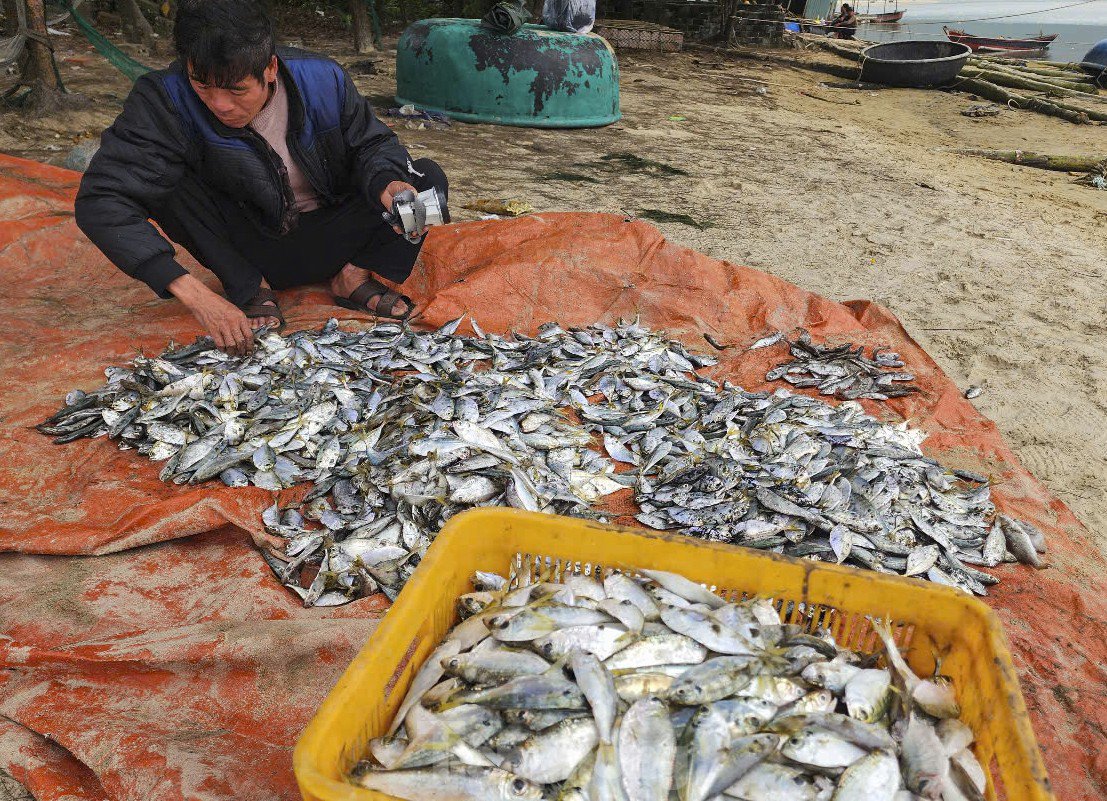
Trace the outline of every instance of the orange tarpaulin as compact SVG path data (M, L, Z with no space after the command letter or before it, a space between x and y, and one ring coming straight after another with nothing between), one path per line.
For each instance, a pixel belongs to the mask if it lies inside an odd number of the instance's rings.
M296 736L387 606L378 595L343 607L304 610L273 578L240 529L254 528L273 495L257 488L229 489L217 483L182 488L158 481L158 466L101 438L57 447L31 427L56 409L68 389L102 384L104 367L161 350L170 338L187 343L201 331L180 304L164 302L108 264L72 223L75 173L0 156L0 352L3 356L0 551L0 580L0 762L42 799L290 799L296 796L290 756ZM456 224L433 230L406 291L426 310L422 324L434 326L468 312L487 330L532 332L545 320L580 326L634 315L704 351L703 333L745 345L773 330L805 325L816 338L888 345L902 354L924 392L868 409L876 414L909 419L928 433L926 452L947 464L990 475L998 506L1039 525L1050 537L1049 570L1004 565L995 572L1004 579L989 598L1007 628L1037 734L1060 799L1107 798L1107 610L1102 553L1065 506L1022 468L991 422L982 417L885 309L867 302L835 303L770 276L671 245L653 227L608 214L540 214L516 220ZM331 305L322 287L309 287L280 294L291 329L319 326L331 315L358 325L366 321ZM726 350L713 374L756 389L780 350Z

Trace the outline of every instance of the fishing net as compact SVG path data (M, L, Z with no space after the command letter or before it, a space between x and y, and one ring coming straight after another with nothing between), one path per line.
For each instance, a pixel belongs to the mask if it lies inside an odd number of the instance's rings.
M161 351L169 338L188 344L200 331L180 304L160 302L105 261L73 224L72 203L79 175L0 155L0 284L9 303L0 308L2 455L0 462L0 552L0 577L0 762L43 801L59 799L290 799L298 797L290 759L295 739L388 605L379 594L336 608L304 609L276 580L245 534L275 500L286 507L305 491L162 483L158 466L101 438L55 446L32 427L57 409L67 390L104 383L104 367ZM1107 604L1102 591L1103 550L1065 506L1023 468L992 424L973 407L887 310L868 302L836 303L761 272L714 259L667 242L652 226L615 215L565 213L447 225L433 230L405 290L425 310L421 326L435 327L471 311L489 332L533 334L548 319L569 327L634 317L702 352L706 332L721 342L749 344L770 331L805 326L817 339L893 348L910 366L922 391L884 403L862 400L869 412L893 421L905 419L928 434L923 451L944 464L988 475L998 508L1046 530L1051 569L1003 566L987 600L1004 624L1058 798L1107 798L1106 706ZM367 324L365 318L335 308L323 286L280 293L290 330L318 328L336 313L343 328ZM774 348L723 350L712 376L752 389L765 388L765 372L780 359Z

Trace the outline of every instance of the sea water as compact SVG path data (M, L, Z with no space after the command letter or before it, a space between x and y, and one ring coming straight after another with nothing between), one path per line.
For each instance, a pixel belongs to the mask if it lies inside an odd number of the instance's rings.
M947 0L900 0L898 8L907 12L900 23L891 25L862 23L857 30L857 38L874 41L897 41L907 39L946 39L941 26L962 29L977 36L1001 36L1022 38L1045 34L1060 34L1048 49L1046 59L1058 61L1080 61L1096 42L1107 38L1107 0L1093 0L1074 5L1077 0ZM895 1L873 0L858 0L856 7L858 14L890 12L895 9Z

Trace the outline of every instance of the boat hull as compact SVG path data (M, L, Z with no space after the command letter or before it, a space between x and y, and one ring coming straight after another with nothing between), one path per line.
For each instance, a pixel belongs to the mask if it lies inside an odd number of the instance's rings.
M905 11L892 12L876 14L864 14L857 17L859 22L885 24L895 23L900 21L904 17Z
M1001 51L1046 49L1057 38L1058 34L1047 35L1020 39L1001 37L984 37L974 36L959 30L944 28L944 32L950 41L967 45L974 51L984 47L989 48L992 52Z

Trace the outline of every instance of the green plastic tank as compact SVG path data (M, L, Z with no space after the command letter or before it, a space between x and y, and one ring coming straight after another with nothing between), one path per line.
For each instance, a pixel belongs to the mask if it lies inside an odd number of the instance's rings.
M478 20L437 18L414 22L402 33L397 45L397 103L443 113L462 121L536 127L597 127L620 119L618 63L614 52L605 40L597 35L556 32L537 25L527 25L511 36L482 29Z

